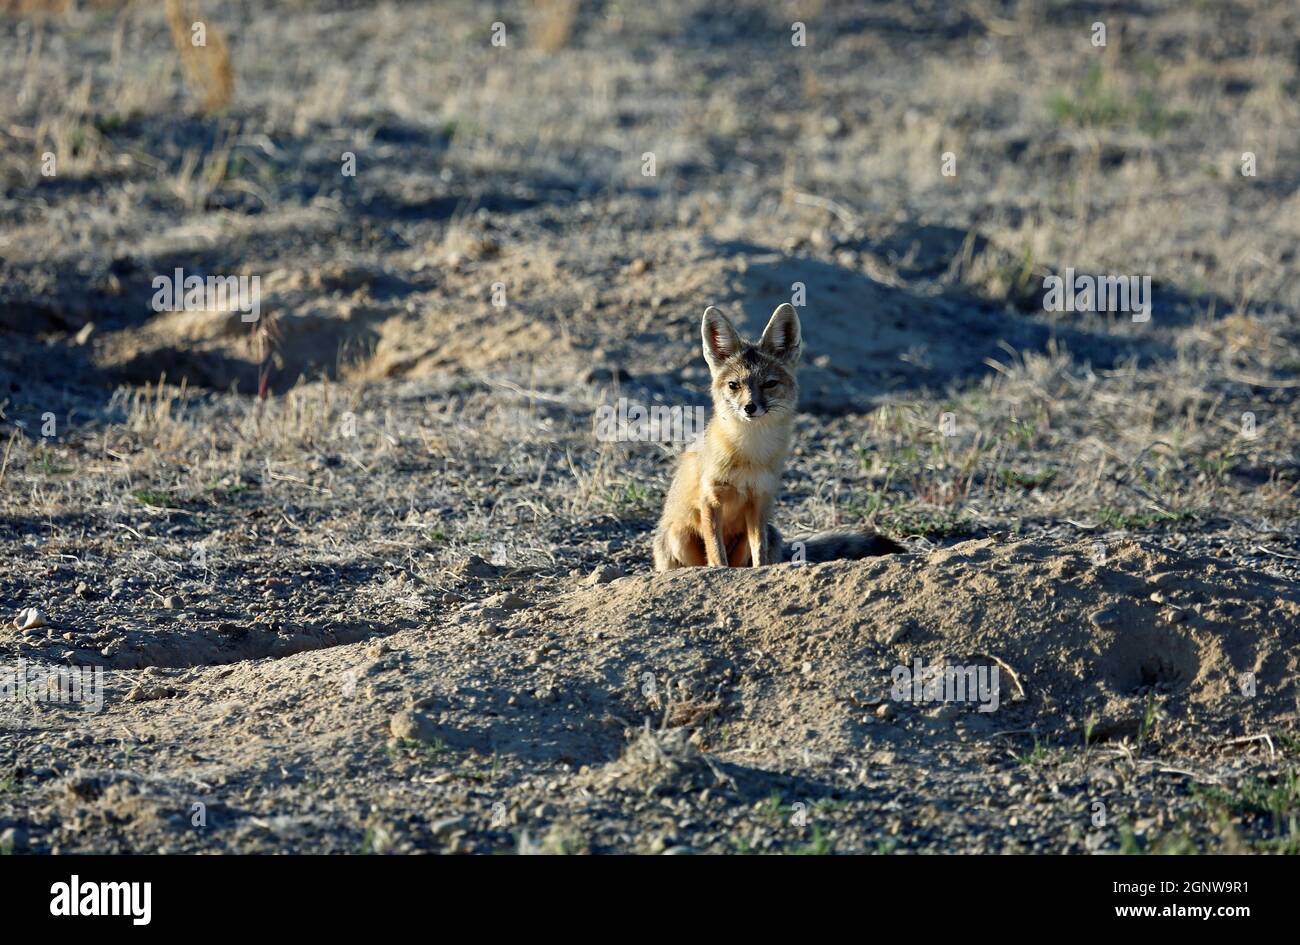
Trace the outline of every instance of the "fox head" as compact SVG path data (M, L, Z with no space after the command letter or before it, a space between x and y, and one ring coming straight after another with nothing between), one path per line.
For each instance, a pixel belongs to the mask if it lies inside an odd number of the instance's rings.
M801 347L801 330L798 316L791 305L784 303L775 309L757 345L746 342L722 313L712 306L705 310L702 322L703 352L712 376L712 395L716 413L741 422L760 422L771 416L791 417L796 407L798 391L795 375Z

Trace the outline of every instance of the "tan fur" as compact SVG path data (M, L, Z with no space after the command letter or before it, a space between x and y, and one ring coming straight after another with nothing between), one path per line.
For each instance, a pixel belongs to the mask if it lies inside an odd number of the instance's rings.
M800 345L800 323L792 307L783 303L774 313L758 345L744 342L721 313L710 306L702 323L705 357L712 375L713 415L696 449L683 455L670 488L654 542L655 567L658 572L685 566L760 566L780 560L780 538L770 520L791 442L798 389L795 377Z

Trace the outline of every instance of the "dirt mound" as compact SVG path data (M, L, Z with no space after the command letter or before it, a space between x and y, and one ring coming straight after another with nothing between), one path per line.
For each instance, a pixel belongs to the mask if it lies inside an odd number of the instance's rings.
M924 718L979 733L1031 724L1044 731L1089 727L1098 737L1124 729L1153 702L1168 715L1266 712L1294 700L1297 660L1284 643L1300 628L1300 594L1294 586L1212 560L1178 556L1133 542L1105 550L1092 545L1061 547L1034 541L1002 543L989 539L965 542L932 554L763 569L693 570L623 579L597 589L578 591L558 605L551 619L615 642L599 649L597 672L622 678L671 724L687 707L708 704L710 684L736 680L741 701L690 720L703 747L719 751L746 740L773 748L787 742L818 750L849 749L861 741L858 725ZM945 692L922 684L942 667L971 671L969 692ZM978 694L975 680L995 678L997 693Z

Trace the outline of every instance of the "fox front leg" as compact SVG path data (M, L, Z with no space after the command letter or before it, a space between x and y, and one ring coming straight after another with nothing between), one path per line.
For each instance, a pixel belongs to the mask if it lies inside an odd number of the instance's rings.
M756 567L771 564L771 547L769 541L769 530L767 526L768 510L766 506L756 503L752 503L746 517L747 538L750 552L750 565Z
M722 523L721 508L706 501L701 504L701 531L708 565L717 567L726 566L728 562L722 534Z

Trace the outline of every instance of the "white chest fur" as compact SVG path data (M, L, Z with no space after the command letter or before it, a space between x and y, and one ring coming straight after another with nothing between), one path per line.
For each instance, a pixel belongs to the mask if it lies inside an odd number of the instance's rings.
M730 449L715 454L716 462L711 469L705 469L706 479L716 486L726 486L735 498L743 502L755 498L772 498L778 490L782 471L790 446L792 427L791 423L754 423L732 422L725 429L725 437Z

